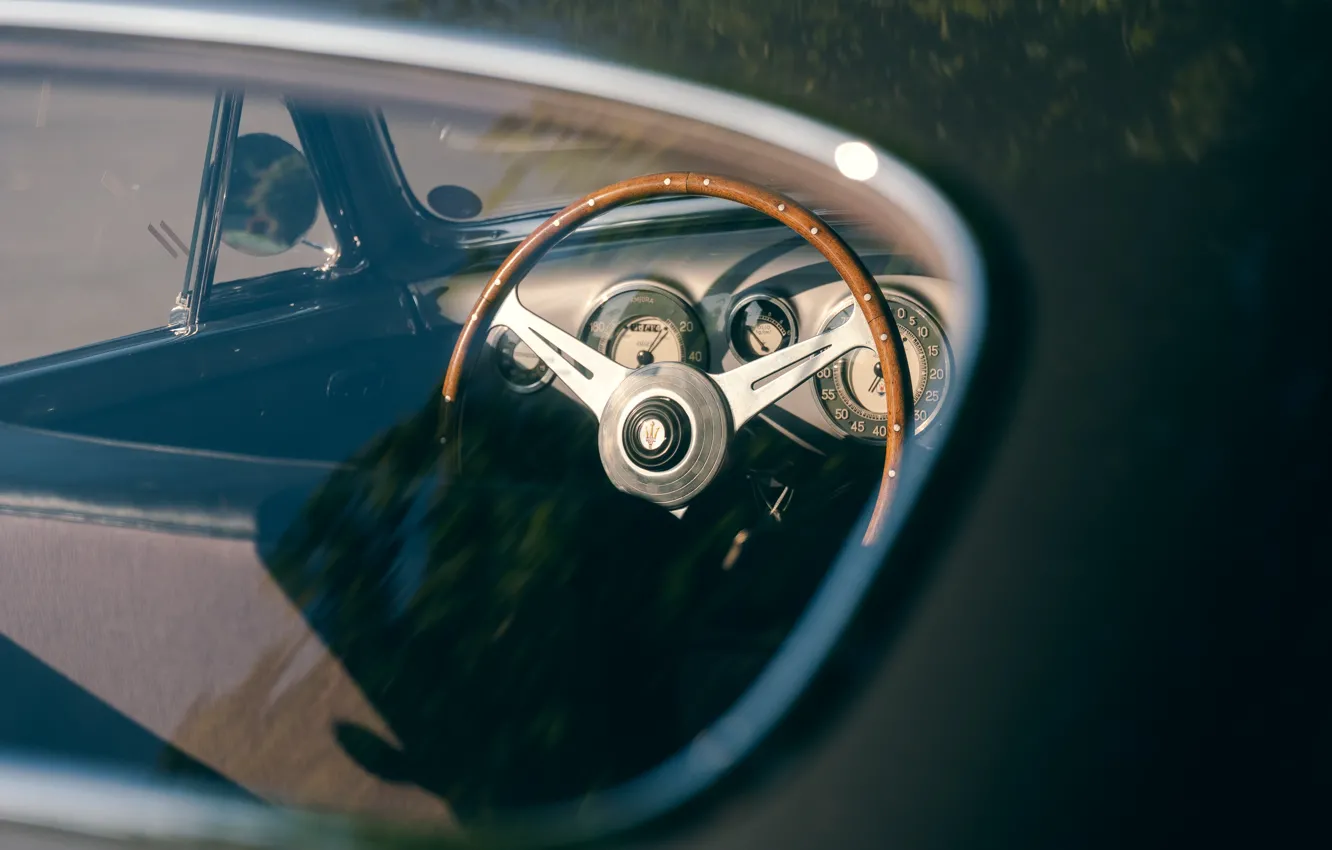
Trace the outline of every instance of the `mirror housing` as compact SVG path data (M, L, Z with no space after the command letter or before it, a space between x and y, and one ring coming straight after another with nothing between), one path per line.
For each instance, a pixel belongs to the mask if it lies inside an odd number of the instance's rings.
M279 137L265 133L252 133L237 137L228 179L221 234L222 241L233 249L252 256L266 257L284 253L298 244L315 223L318 211L318 192L314 176L305 157L298 149Z

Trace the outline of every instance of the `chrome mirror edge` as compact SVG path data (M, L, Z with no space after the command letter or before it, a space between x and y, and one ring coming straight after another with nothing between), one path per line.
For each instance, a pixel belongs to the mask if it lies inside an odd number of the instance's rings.
M441 30L427 33L360 21L247 14L235 11L16 0L0 5L0 27L156 39L281 51L486 77L606 100L706 124L785 150L820 168L844 190L871 193L912 223L940 260L935 274L958 286L961 307L952 332L958 394L966 395L981 346L987 305L985 271L977 241L950 202L916 171L887 152L836 129L779 108L722 91L600 61ZM876 545L863 549L854 537L847 542L790 634L762 673L727 712L683 750L644 775L582 802L572 816L566 807L533 812L525 822L536 829L548 827L561 841L592 837L660 815L714 783L781 720L847 626L910 510L893 511ZM247 840L278 844L304 816L219 800L220 810L203 809L195 820L170 821L178 839L194 836L191 830L207 828L210 839L229 827L257 830ZM0 800L5 800L4 789L77 779L71 774L43 773L0 761ZM899 480L899 504L913 506L932 465L932 456L918 452ZM848 171L837 157L847 144L863 146L873 158L874 168ZM135 785L135 798L155 805L198 799ZM952 430L957 405L943 411L933 427L944 440ZM19 820L13 805L0 807L0 820Z

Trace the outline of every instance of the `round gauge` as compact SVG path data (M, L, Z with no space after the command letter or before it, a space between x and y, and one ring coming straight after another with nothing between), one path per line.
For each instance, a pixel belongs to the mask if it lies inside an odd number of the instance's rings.
M886 391L877 352L868 346L853 350L816 374L814 385L816 394L827 415L840 430L854 437L881 442L886 438ZM951 365L947 342L938 322L921 306L901 296L889 295L886 299L901 336L913 405L914 430L918 435L931 423L940 408L948 388ZM856 305L852 303L839 310L824 326L823 331L837 327L847 321Z
M614 294L599 305L587 320L581 339L622 366L632 369L658 362L681 362L704 369L708 363L708 339L696 315L679 297L655 285L639 284Z
M495 326L489 333L487 341L493 353L492 358L496 369L507 386L514 391L524 393L533 392L549 383L555 375L527 344L521 341L513 331L505 327Z
M740 359L747 362L783 349L795 341L796 328L793 314L783 301L771 297L756 295L741 300L732 311L729 333L732 352Z

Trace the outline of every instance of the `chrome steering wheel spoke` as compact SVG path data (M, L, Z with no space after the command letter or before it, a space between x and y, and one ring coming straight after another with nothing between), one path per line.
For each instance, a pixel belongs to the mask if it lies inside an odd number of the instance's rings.
M499 306L491 323L507 327L533 351L595 416L600 422L610 396L630 371L523 306L519 300L515 287Z
M860 310L854 310L849 320L835 328L769 355L757 359L724 373L711 376L721 391L730 409L733 430L738 431L743 424L767 407L776 402L854 348L872 345L869 326Z

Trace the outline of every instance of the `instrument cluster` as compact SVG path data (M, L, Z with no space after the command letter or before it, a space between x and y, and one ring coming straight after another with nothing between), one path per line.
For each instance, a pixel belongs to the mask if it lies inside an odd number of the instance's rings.
M800 299L759 284L737 292L724 301L705 299L703 304L691 302L686 293L658 281L634 280L610 287L595 300L579 329L579 338L612 360L631 369L659 362L680 362L714 373L778 352L803 338L802 333L823 333L847 321L856 306L848 293L812 311L807 304L802 314ZM800 418L815 410L823 431L880 446L885 442L887 401L880 363L867 335L864 348L857 348L818 373L781 403ZM899 280L882 282L885 297L897 324L905 356L916 434L924 433L937 416L948 395L953 363L945 329L920 293L909 291ZM495 327L489 338L494 367L505 384L516 393L532 393L551 383L553 375L534 353L505 328Z

